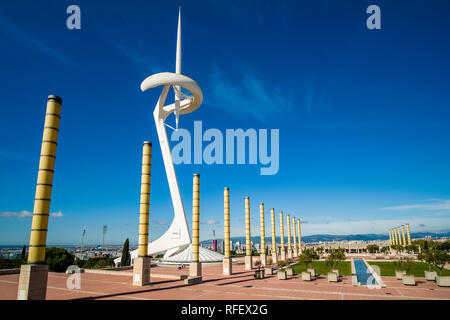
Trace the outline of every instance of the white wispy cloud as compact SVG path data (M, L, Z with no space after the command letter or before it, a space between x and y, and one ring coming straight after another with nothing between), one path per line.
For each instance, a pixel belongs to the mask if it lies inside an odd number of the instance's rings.
M381 210L394 211L419 210L424 210L422 211L433 210L450 210L450 200L432 199L430 199L431 203L412 204L393 206L381 208Z
M216 224L220 224L220 221L214 219L210 219L208 220L200 223L203 224L212 225Z
M293 99L291 95L281 91L280 87L275 87L254 72L247 70L244 74L242 78L234 82L227 76L224 70L214 65L210 81L211 85L211 89L209 93L211 97L210 102L212 106L219 108L226 112L236 114L236 110L239 110L239 117L243 117L250 116L264 122L268 122L272 116L282 114L292 108L293 104Z
M128 48L117 41L109 39L107 41L123 55L139 66L146 70L150 73L154 74L155 73L163 72L164 70L160 67L156 61L150 58L148 54L143 54L134 49Z
M161 225L167 225L168 223L167 221L154 220L152 221L154 224Z
M5 218L23 218L32 217L33 215L33 213L29 211L25 210L18 212L10 211L6 211L0 212L0 217ZM59 218L64 216L62 212L60 211L55 213L50 213L50 217L52 217Z
M24 31L20 29L10 22L1 16L0 17L0 32L4 33L8 37L14 41L18 41L24 44L37 50L46 55L50 56L55 59L70 67L76 66L76 63L62 53L57 50L50 47L42 41L30 35Z

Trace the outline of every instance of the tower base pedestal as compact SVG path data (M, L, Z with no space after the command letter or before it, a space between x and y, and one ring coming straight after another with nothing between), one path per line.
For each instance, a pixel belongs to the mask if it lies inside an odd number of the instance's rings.
M281 251L280 260L285 261L286 259L286 252L283 250Z
M138 286L144 286L150 284L150 275L151 261L151 257L139 257L134 259L133 272L133 285Z
M245 256L245 269L246 271L251 270L252 270L252 256Z
M232 259L230 258L224 258L223 261L223 275L232 275Z
M44 264L32 265L27 265L29 264L21 266L17 296L17 300L45 300L46 296L49 266Z
M202 273L202 269L201 262L191 262L189 268L189 276L192 277L201 277Z

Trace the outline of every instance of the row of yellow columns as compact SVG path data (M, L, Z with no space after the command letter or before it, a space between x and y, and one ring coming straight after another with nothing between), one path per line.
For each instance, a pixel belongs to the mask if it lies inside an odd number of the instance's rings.
M389 230L389 237L390 245L403 245L401 246L411 245L411 237L409 224L406 224L406 234L405 231L405 226L403 225L394 228Z
M224 188L224 249L223 272L224 275L232 275L232 261L230 255L230 193L229 188ZM244 203L245 219L245 244L246 249L245 254L245 270L251 270L253 266L251 244L250 202L250 198L247 196ZM296 257L301 251L301 240L300 219L297 219L297 230L296 227L296 221L294 217L292 217L292 226L294 230L293 238L294 246L292 249L291 235L291 219L289 215L287 216L288 234L288 249L291 253L289 257ZM265 236L265 214L264 203L260 203L260 243L261 247L260 260L262 265L267 265L267 258L265 252L266 247ZM275 264L278 260L278 256L276 242L275 211L274 208L271 208L271 224L272 246L271 248L272 260ZM284 227L283 212L280 212L281 251L281 260L286 260L286 252L284 236Z

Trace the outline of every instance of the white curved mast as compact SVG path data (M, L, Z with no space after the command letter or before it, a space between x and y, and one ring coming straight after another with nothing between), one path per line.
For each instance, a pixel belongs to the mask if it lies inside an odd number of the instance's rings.
M184 206L182 201L177 178L171 156L171 152L166 130L165 121L171 112L168 112L163 108L170 86L165 85L163 90L153 113L159 141L161 149L168 182L174 211L174 218L168 230L159 238L149 243L148 254L157 253L182 246L185 246L191 243L191 237L189 231L185 213ZM176 60L176 74L181 74L181 6L179 9L177 37ZM175 98L175 108L176 126L178 129L178 120L180 112L181 97L179 86L174 86Z
M170 147L167 135L165 121L170 114L174 113L176 120L176 126L178 129L178 120L180 115L190 113L196 110L202 104L203 96L201 89L195 81L181 74L181 6L180 6L178 22L176 62L176 73L165 72L152 75L144 80L141 85L141 90L145 91L152 88L163 86L163 89L153 113L167 177L174 210L174 218L168 230L159 238L149 243L148 254L152 254L164 252L168 255L175 253L184 249L192 242L181 197L177 178L172 160ZM165 106L165 103L170 87L174 88L175 98L175 103ZM188 90L194 96L187 96L181 92L181 88ZM131 252L131 259L137 258L137 250Z

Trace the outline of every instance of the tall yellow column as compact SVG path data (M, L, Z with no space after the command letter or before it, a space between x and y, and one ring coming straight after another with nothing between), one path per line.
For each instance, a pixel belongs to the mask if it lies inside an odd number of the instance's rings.
M402 237L403 245L405 246L407 245L405 233L405 229L404 225L401 225Z
M400 245L404 245L402 241L400 227L397 227L397 231L399 242Z
M224 248L223 271L223 275L232 275L232 261L230 255L230 207L229 188L224 188Z
M297 237L295 218L296 217L292 217L293 236L293 240L294 246L293 256L296 257L298 256Z
M301 235L301 220L299 219L298 218L297 223L298 240L299 252L299 256L302 252Z
M281 210L280 215L280 229L281 251L281 255L280 259L282 260L286 260L285 242L284 235L284 224L283 217L283 213Z
M41 150L34 206L31 230L28 259L27 264L21 266L17 297L18 300L45 300L46 296L48 273L48 267L45 263L46 242L53 180L60 120L62 101L60 97L51 95L48 96Z
M399 245L400 244L399 242L396 228L393 228L392 230L394 237L394 243L395 245Z
M266 254L265 249L266 251L265 232L264 205L262 202L260 205L260 246L261 244L260 260L262 265L265 266L267 262L266 259Z
M271 224L272 242L272 262L276 264L278 260L277 248L276 243L276 235L275 216L275 212L274 208L271 208Z
M139 231L138 257L133 260L133 285L140 286L148 285L150 283L150 279L151 257L148 256L149 215L150 197L151 165L152 153L152 143L147 141L143 142L142 164L141 183L140 204Z
M409 224L406 224L407 236L408 245L411 245L411 237Z
M248 195L245 199L245 221L246 241L246 247L245 266L245 270L251 270L252 268L252 259L251 240L250 219L250 201Z
M193 277L197 277L197 278L201 277L201 263L199 260L199 226L200 204L200 174L194 174L193 179L193 202L192 207L193 205L192 235L192 253L193 259L190 265L190 276Z
M292 259L293 257L292 247L291 236L291 224L290 215L287 215L287 219L288 237L288 258Z

